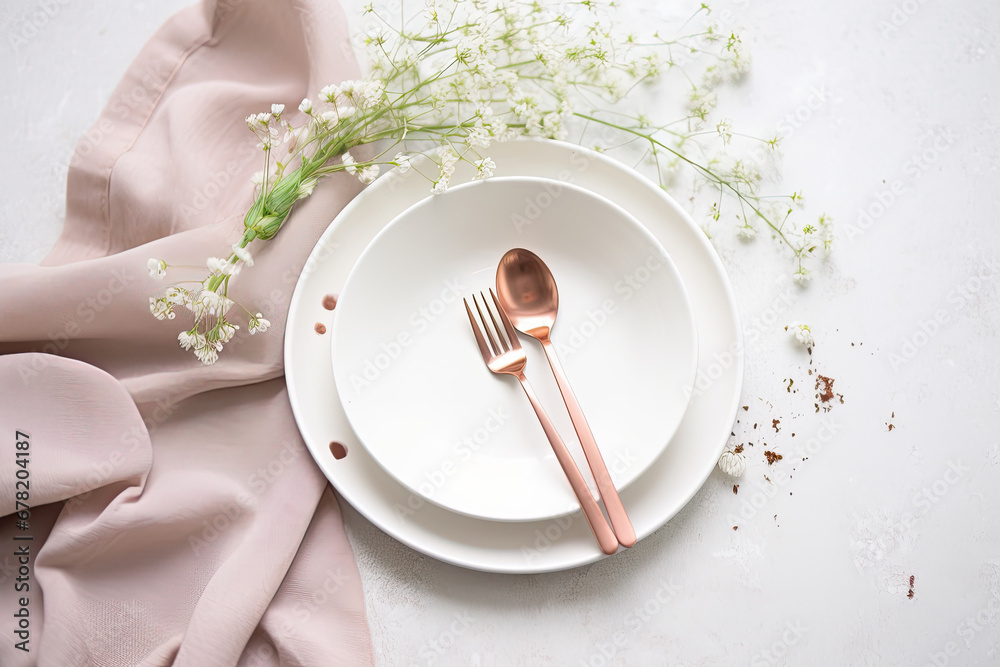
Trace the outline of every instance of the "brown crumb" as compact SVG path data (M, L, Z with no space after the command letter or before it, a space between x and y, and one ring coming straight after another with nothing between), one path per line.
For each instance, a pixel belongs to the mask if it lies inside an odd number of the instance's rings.
M738 530L738 526L735 525L732 527L733 531L737 531Z
M783 458L783 456L772 451L765 451L764 454L769 466L770 465L773 465L774 462Z
M780 425L780 420L778 419L772 419L772 426L776 432L780 432L780 430L778 427L779 423Z
M337 304L337 298L334 296L329 294L323 297L322 303L323 307L327 310L331 311L335 309Z
M742 453L744 450L744 446L743 444L739 444L734 448L734 452L738 454L738 453Z
M738 494L739 485L738 484L733 486L733 492L734 494Z
M749 407L746 405L745 405L741 407L745 410L743 411L748 411Z
M827 403L834 398L833 388L835 380L831 378L818 374L816 384L817 397L822 403Z
M321 323L316 323L314 327L315 332L320 335L325 334L327 330L325 326Z
M788 378L788 384L786 388L786 392L790 393L791 392L791 388L794 384L794 380L790 378L789 380Z

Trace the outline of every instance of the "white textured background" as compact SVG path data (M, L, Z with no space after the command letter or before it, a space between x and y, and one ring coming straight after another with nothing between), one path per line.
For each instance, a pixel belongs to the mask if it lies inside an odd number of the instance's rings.
M745 0L715 7L731 9L754 60L752 76L721 100L739 130L764 135L781 131L787 189L804 189L811 212L827 211L838 223L836 250L806 290L789 287L787 257L766 238L742 245L721 222L710 227L734 283L748 330L748 368L736 442L755 443L738 495L718 472L674 521L630 551L590 567L553 575L520 577L479 574L436 562L400 545L345 507L366 589L374 643L380 664L498 665L775 664L989 664L1000 661L1000 356L996 351L1000 268L1000 59L1000 6L994 0L811 3ZM60 232L66 171L75 143L94 120L125 68L150 34L186 1L5 0L0 7L0 87L5 115L0 260L37 262ZM817 415L810 369L835 379L844 401ZM796 319L812 324L818 342L811 359L781 328ZM813 452L800 451L804 442L822 431L834 434ZM768 469L762 442L786 457ZM674 591L667 604L656 602L663 581Z

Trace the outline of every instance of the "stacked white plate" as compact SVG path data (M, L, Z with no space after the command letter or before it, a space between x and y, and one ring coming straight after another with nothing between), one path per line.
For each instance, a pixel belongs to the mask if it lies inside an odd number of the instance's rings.
M495 376L486 369L474 340L461 299L493 286L499 257L515 246L532 250L548 264L560 289L560 306L552 337L640 540L665 523L693 496L712 470L726 442L738 406L743 366L741 330L732 292L717 256L701 230L665 193L632 170L599 154L558 141L519 141L490 147L498 177L471 183L472 171L459 170L445 194L430 197L428 182L418 174L389 174L370 186L339 214L314 248L292 297L285 337L285 369L291 404L305 443L340 495L377 526L414 549L448 562L480 570L517 573L545 572L583 565L603 557L530 407L514 378ZM591 476L539 344L522 335L528 355L527 375L588 480ZM316 322L327 324L327 336L315 332Z

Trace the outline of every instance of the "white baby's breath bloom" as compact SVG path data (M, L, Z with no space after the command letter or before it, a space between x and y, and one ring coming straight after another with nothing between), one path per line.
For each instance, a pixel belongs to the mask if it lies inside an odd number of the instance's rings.
M717 465L721 471L730 476L735 477L739 477L745 472L746 466L746 462L745 457L742 452L738 452L727 448L720 457Z
M219 340L223 343L229 342L233 337L240 326L231 323L226 320L222 320L218 326L219 334L218 332Z
M190 296L189 291L178 286L171 286L166 289L165 294L163 298L168 302L175 305L184 305L190 301Z
M724 144L728 145L732 137L732 121L727 118L721 119L716 126L717 132L722 139Z
M476 173L474 177L475 180L481 180L489 178L493 176L496 165L490 156L485 158L475 161Z
M183 331L178 336L178 340L181 348L187 351L194 347L202 345L203 343L201 335L196 333L194 334L188 331Z
M449 146L440 146L437 150L437 154L439 159L440 174L449 178L454 174L455 166L459 159L458 154Z
M407 173L411 167L409 156L401 152L399 152L394 156L393 161L397 168L399 174L403 174Z
M339 92L338 86L331 84L322 88L319 93L319 98L325 102L334 103Z
M192 306L197 318L199 318L206 314L217 317L223 316L233 304L232 300L216 291L203 289L194 300Z
M229 267L229 263L227 259L223 259L211 257L206 262L208 270L214 274L224 274Z
M149 276L157 280L162 280L166 274L167 263L163 260L152 258L150 258L147 263L147 267L149 271Z
M314 190L318 180L316 177L302 181L299 185L297 195L297 199L301 199L310 196Z
M206 366L214 364L218 359L218 353L222 347L221 343L209 341L204 336L200 337L194 350L195 356Z
M164 297L155 298L151 296L149 300L150 308L150 312L159 320L170 319L174 319L175 315L173 311L173 304Z
M284 104L272 104L271 109L271 113L274 117L279 118L281 114L284 110L285 106Z
M304 98L301 102L298 108L300 112L311 115L313 107L312 102L309 98Z
M432 194L436 195L444 193L447 189L449 187L450 179L447 175L442 174L433 184L431 190Z
M238 243L234 243L232 248L233 253L237 256L238 260L244 263L249 267L253 267L254 263L252 256L248 249L242 246Z
M354 165L356 164L355 160L349 151L345 151L341 159L346 171L353 176L357 173L357 169Z
M799 285L805 285L810 281L812 277L809 271L805 267L801 267L794 273L792 277L795 283Z
M489 131L484 128L486 127L474 127L469 130L465 140L470 147L480 147L489 148L491 137Z
M815 345L815 341L813 335L809 326L801 323L794 323L784 328L792 334L797 342L801 345L807 347L811 347Z
M747 242L751 241L755 238L756 234L756 230L752 226L748 224L744 224L738 228L737 233L738 238L743 241Z
M270 326L270 322L261 315L263 314L258 312L255 316L251 317L249 321L248 331L252 335L258 332L265 333Z
M378 176L380 172L380 166L377 164L372 164L360 170L358 177L361 183L366 185L372 183Z
M343 106L338 106L336 109L336 113L338 121L350 118L355 115L357 111L356 107L348 105Z

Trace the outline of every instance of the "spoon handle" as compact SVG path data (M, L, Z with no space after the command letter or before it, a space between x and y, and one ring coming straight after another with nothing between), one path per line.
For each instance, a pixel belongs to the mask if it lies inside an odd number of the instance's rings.
M589 525L603 552L610 555L616 552L619 544L615 534L602 513L575 461L538 400L526 378L522 374L517 376L537 416L557 458L577 497Z
M636 541L636 534L611 477L583 411L565 375L550 339L546 336L541 342L585 455L595 479L616 536L620 544L625 547L632 547Z

